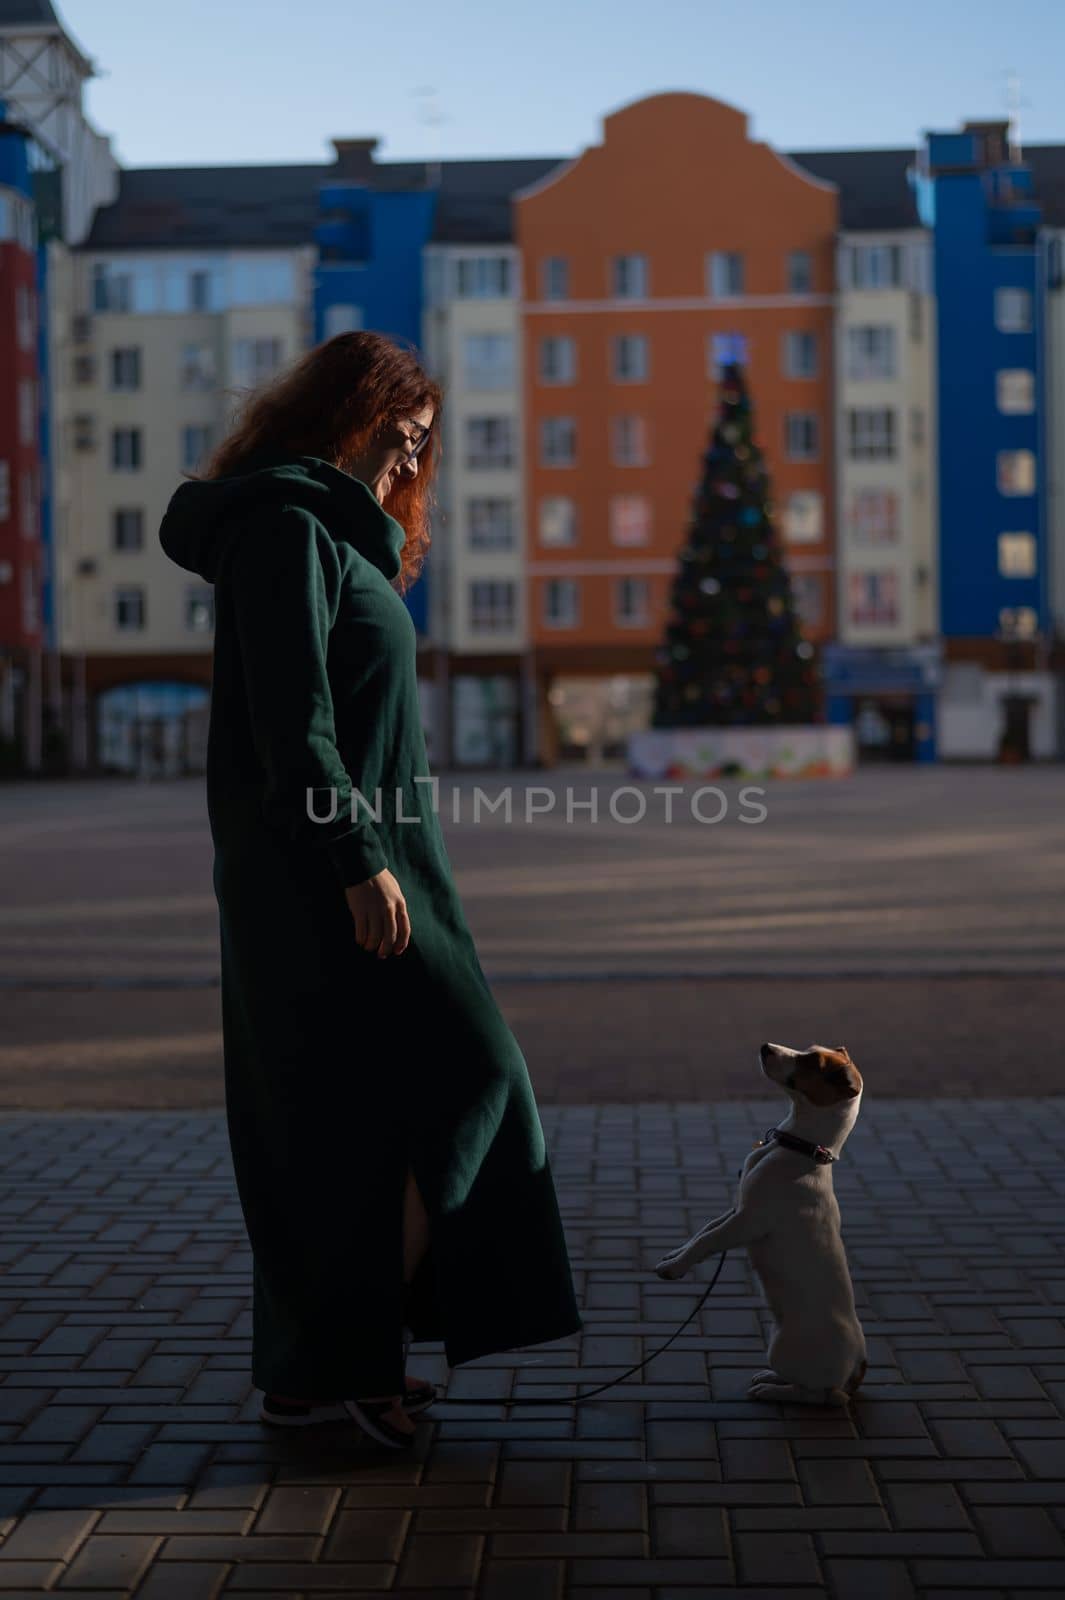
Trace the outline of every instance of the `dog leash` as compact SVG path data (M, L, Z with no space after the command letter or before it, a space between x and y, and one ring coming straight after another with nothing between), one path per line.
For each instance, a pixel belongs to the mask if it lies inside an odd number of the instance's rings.
M716 1269L709 1283L690 1313L665 1343L639 1363L608 1382L571 1397L550 1398L536 1397L521 1399L506 1397L489 1398L485 1397L456 1398L450 1402L459 1405L537 1406L550 1405L555 1407L581 1403L622 1383L633 1374L640 1371L667 1349L701 1309L715 1286L728 1252L722 1252ZM439 1400L438 1404L449 1403L446 1395Z

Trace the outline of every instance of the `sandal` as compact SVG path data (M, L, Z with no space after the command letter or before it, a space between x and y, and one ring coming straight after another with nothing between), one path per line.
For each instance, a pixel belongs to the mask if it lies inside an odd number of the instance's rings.
M406 1381L406 1390L401 1402L406 1413L418 1413L426 1409L438 1399L437 1387L431 1382L409 1378ZM407 1326L402 1329L403 1351L403 1361L405 1370L413 1335Z
M348 1400L312 1404L287 1401L271 1395L264 1395L260 1408L260 1420L276 1427L304 1427L340 1421L353 1421L369 1436L377 1442L396 1449L410 1449L417 1435L401 1432L386 1419L393 1406L393 1401Z

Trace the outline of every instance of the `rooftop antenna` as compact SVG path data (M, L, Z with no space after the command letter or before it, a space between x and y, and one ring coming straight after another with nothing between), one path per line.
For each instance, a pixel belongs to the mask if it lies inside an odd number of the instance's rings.
M440 128L443 122L452 120L440 110L438 91L432 86L418 88L412 92L424 101L420 108L419 120L431 127L432 131L431 141L433 149L432 157L427 164L430 187L439 188L441 180L441 141Z
M1008 117L1008 155L1011 163L1018 164L1021 160L1019 114L1021 106L1026 103L1021 98L1019 74L1012 68L1006 71L1006 81L1005 94Z

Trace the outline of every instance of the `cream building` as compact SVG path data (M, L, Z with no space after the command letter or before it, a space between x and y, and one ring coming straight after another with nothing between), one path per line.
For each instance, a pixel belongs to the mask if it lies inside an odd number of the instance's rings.
M839 300L836 332L839 614L841 642L861 646L907 646L932 640L937 631L935 424L934 392L935 302L932 294L930 248L922 229L891 235L842 234L839 253Z
M423 351L427 365L445 390L437 517L429 568L430 634L435 644L431 715L434 761L458 766L509 767L535 758L537 706L528 650L525 575L521 305L520 256L512 242L511 195L555 166L549 159L448 164L444 170L432 240L424 250Z
M89 234L55 272L52 367L56 561L55 603L57 639L63 665L63 701L74 766L129 771L179 771L201 765L209 695L213 634L212 589L175 568L158 545L158 528L170 497L186 473L196 473L225 432L242 397L311 344L311 276L319 167L124 170L114 203L98 209Z

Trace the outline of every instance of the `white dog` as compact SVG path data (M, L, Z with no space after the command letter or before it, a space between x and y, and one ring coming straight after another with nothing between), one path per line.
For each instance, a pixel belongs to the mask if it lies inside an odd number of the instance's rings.
M861 1384L867 1369L865 1338L855 1308L852 1284L840 1230L840 1214L833 1187L832 1168L857 1118L863 1087L861 1075L845 1049L813 1046L802 1052L768 1042L760 1048L761 1070L787 1092L792 1107L778 1128L772 1128L745 1159L735 1208L705 1224L688 1242L659 1261L655 1269L661 1278L678 1279L709 1254L745 1246L775 1324L768 1350L769 1368L756 1372L747 1391L750 1399L845 1406Z

